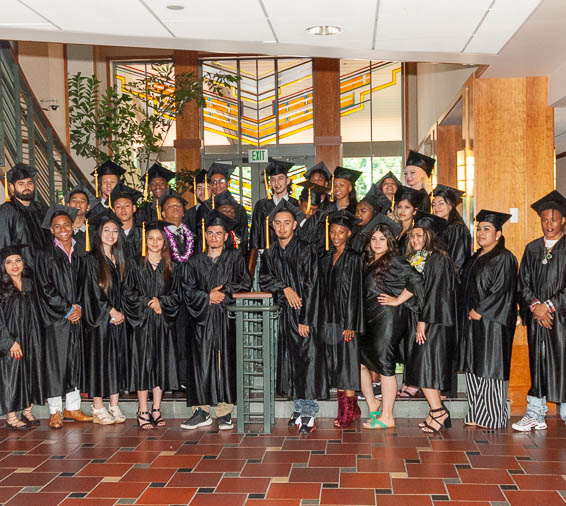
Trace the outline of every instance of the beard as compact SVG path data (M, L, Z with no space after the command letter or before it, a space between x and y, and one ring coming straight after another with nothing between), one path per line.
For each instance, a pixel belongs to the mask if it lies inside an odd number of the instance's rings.
M17 191L14 191L14 195L18 200L27 201L32 201L34 198L34 192L26 193L21 193Z

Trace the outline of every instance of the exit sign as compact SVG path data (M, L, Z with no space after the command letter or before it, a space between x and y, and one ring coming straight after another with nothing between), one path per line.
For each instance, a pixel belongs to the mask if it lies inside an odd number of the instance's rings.
M249 163L267 163L268 161L268 150L266 149L258 149L256 150L249 150L248 153L248 159Z

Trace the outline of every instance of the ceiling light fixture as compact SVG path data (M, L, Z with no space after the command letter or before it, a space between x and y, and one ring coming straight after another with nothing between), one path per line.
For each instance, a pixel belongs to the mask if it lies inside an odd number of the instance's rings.
M306 29L307 32L314 35L334 35L342 32L341 28L337 26L327 25L316 25L318 26L313 26Z
M171 5L167 5L167 9L177 11L184 10L184 5L176 4L169 4Z

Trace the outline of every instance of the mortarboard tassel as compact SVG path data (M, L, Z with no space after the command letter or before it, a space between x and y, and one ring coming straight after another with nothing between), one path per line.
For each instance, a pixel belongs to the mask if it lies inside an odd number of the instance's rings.
M61 205L65 205L65 197L63 192L61 192L60 197L60 203Z
M196 194L197 188L196 177L194 176L192 177L193 181L193 205L196 206L197 204L197 199Z
M263 174L264 176L264 183L266 192L266 196L269 200L270 199L272 198L269 188L267 177L267 172L265 169Z
M306 215L307 213L307 216L311 209L311 188L308 188L308 198L307 202Z
M207 179L205 176L205 200L208 200L208 188Z
M330 202L334 202L334 172L332 175L331 182Z
M202 233L202 252L205 252L206 250L205 231L205 224L204 219L203 217L201 221Z
M146 170L145 176L144 195L143 194L144 201L147 201L148 199L148 180L149 170Z
M270 245L269 244L269 235L270 230L269 225L269 216L266 216L266 221L265 225L266 239L265 244L266 242L266 249L269 249Z
M89 252L90 250L91 252L91 247L89 233L89 223L88 219L86 219L85 224L85 251Z
M109 193L107 201L108 207L109 208L112 210L113 210L112 207L111 196Z
M160 208L159 202L160 201L156 200L156 212L158 221L162 221L161 209Z
M96 198L99 198L99 194L98 175L98 169L96 168L94 172L95 186L95 194Z
M213 211L215 208L215 195L213 195L211 196L212 206Z
M145 257L147 252L146 239L145 225L145 221L143 221L142 224L142 238L141 253L142 257Z
M8 180L7 173L6 171L4 174L4 182L5 196L5 200L6 202L10 202L11 200L9 192Z
M329 225L328 214L325 219L325 250L328 251L329 249Z

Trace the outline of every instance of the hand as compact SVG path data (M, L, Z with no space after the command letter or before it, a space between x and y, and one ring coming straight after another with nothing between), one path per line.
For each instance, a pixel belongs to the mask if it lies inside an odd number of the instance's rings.
M549 312L549 313L540 318L536 318L538 324L545 328L550 329L552 329L553 325L553 316L551 312Z
M533 310L532 310L534 318L538 320L548 314L551 313L548 307L543 303L537 303L533 308Z
M382 293L377 298L380 304L384 306L398 306L401 304L400 303L397 297L394 297L390 295Z
M23 357L23 353L20 346L18 342L14 342L14 343L10 349L10 356L11 358L20 359Z
M150 307L156 314L161 315L162 313L162 308L161 308L159 300L155 297L153 297L148 303L148 307Z
M294 309L300 309L302 306L302 300L299 296L291 287L288 287L284 289L284 294L286 298L289 305Z
M419 322L417 323L416 332L416 340L419 345L424 344L427 338L425 333L426 327L426 323L424 322Z
M125 320L125 318L123 314L114 308L113 307L110 311L110 323L114 325L118 325L122 324Z
M73 310L69 316L68 319L71 323L71 324L75 324L79 323L82 316L82 311L81 307L77 304L72 304Z
M310 328L309 326L301 324L299 324L298 327L298 331L301 336L301 337L306 338L309 336Z
M474 320L478 321L481 320L482 316L482 315L476 312L475 309L472 308L469 312L468 317L469 320Z
M345 330L342 333L343 338L344 336L344 342L350 342L354 339L355 335L355 331L353 330Z
M223 285L219 285L221 286L216 287L210 292L209 297L209 303L212 304L219 304L224 300L225 296L225 294L219 291L221 290Z

